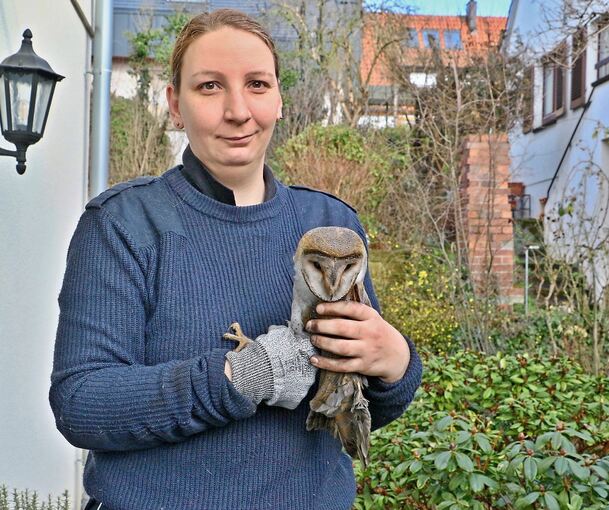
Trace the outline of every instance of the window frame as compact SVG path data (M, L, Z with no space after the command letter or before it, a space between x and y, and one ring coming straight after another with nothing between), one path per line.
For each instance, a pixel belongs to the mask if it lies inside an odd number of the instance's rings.
M448 50L456 51L464 49L463 48L463 42L461 34L461 31L458 29L446 29L442 31L442 35L444 42L444 48ZM454 33L458 35L458 45L456 46L448 46L446 36L447 33Z
M420 49L419 38L419 33L417 29L412 27L406 27L404 30L404 34L408 34L408 37L403 37L400 43L401 48L405 50ZM409 41L415 44L408 44Z
M423 45L425 49L433 49L434 45L428 44L428 39L426 36L427 33L434 32L436 35L435 40L438 50L441 46L440 35L440 29L426 28L425 28L421 30L421 33L423 41Z
M564 43L547 55L542 61L542 125L545 126L554 122L561 116L565 114L565 95L566 90L565 67L560 63L564 61L565 49ZM551 67L553 80L552 87L552 110L546 113L547 75L546 70L549 65ZM560 107L558 107L559 101L560 99Z
M597 79L593 85L594 86L609 80L609 17L605 17L599 21L597 27L597 61L594 68L597 70ZM605 37L608 39L607 44L607 53L601 60L601 37ZM606 74L601 76L601 67L607 66Z
M535 82L534 78L535 76L535 65L530 65L525 70L525 87L526 85L524 100L522 129L524 134L526 134L532 131L534 126ZM526 80L530 81L526 84Z
M573 110L583 106L586 99L586 76L587 54L587 36L586 29L584 28L573 34L571 50L571 69L570 92L570 108ZM575 89L574 84L578 82L580 89L580 96L574 97L573 93ZM581 52L574 61L573 58L581 49Z

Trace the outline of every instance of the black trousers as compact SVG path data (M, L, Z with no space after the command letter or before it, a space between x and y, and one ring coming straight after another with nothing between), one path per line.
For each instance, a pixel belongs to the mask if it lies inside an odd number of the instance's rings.
M95 499L91 498L87 504L85 508L85 510L97 510L101 508L105 508L103 507L101 502L97 502Z

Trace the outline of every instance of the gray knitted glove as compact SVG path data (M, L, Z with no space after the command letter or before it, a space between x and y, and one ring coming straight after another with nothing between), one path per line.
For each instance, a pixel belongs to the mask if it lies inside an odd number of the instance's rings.
M231 351L225 355L232 368L232 383L241 394L251 399L257 404L264 402L268 405L278 406L294 410L306 395L314 381L317 369L309 363L309 358L316 352L308 337L304 338L296 338L291 329L285 326L271 326L267 334L261 335L239 352Z

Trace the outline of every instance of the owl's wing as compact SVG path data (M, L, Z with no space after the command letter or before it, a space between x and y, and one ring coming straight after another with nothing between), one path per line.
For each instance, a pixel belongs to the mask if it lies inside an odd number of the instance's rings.
M353 301L360 302L368 306L371 306L371 302L368 296L363 283L356 283L349 292L347 296L347 300Z

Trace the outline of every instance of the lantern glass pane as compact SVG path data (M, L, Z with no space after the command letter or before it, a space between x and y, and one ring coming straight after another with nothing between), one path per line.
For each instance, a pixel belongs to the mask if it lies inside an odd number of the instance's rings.
M0 120L2 132L8 128L7 119L6 94L5 81L5 77L2 75L0 75Z
M38 84L32 131L42 135L42 131L44 127L44 122L49 105L50 97L54 82L53 80L45 77L40 77Z
M12 131L27 131L28 125L27 126L30 107L31 92L32 86L32 75L27 75L19 73L8 73L11 107Z

